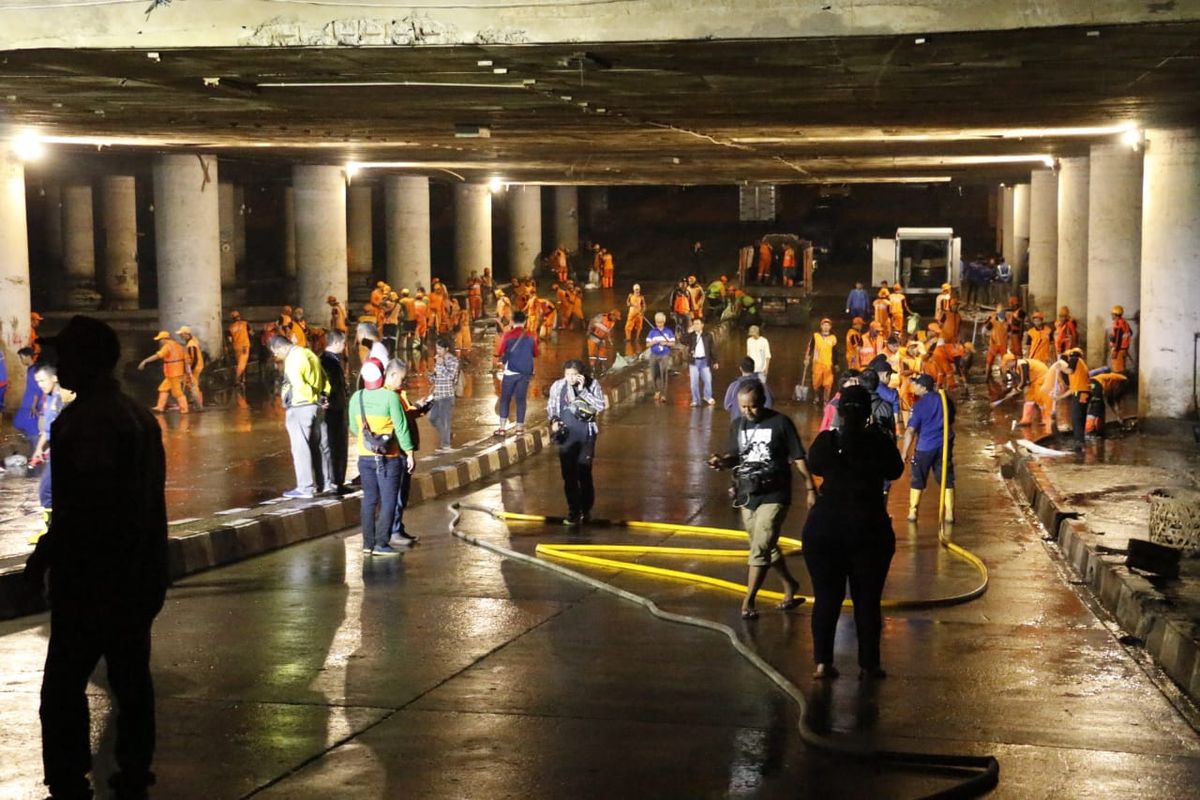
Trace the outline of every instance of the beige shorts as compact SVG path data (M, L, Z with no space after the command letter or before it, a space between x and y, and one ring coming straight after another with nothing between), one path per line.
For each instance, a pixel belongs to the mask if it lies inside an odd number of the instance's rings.
M789 506L778 503L767 503L760 505L752 511L746 508L740 510L743 525L749 536L750 545L748 562L750 566L766 567L781 559L783 555L777 544Z

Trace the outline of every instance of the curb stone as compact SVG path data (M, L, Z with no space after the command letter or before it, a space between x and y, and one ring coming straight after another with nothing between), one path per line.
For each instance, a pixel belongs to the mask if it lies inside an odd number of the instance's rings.
M1127 634L1137 637L1167 675L1195 702L1200 702L1200 627L1185 615L1174 610L1169 600L1157 590L1151 580L1125 566L1124 556L1105 552L1085 521L1069 509L1064 499L1056 490L1039 463L1032 459L1012 456L1015 481L1035 514L1058 545L1070 567Z
M361 509L361 495L356 493L342 497L318 499L299 506L291 505L270 509L255 517L231 520L214 517L210 528L186 535L168 538L168 570L172 581L183 577L357 526ZM548 421L529 428L521 437L512 437L470 453L451 464L416 474L412 483L413 503L424 502L461 489L540 453L551 445ZM44 598L28 589L19 567L0 572L0 619L10 619L43 611L47 608ZM616 374L601 378L610 408L636 401L644 395L650 385L649 368L647 362L640 361Z

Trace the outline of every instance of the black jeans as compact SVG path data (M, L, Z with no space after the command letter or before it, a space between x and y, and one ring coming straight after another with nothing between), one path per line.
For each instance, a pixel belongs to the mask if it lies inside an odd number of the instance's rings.
M331 480L335 485L340 486L345 485L348 462L348 434L347 415L345 409L334 410L326 409L324 420L327 430L332 463Z
M559 449L561 471L570 517L590 513L594 504L595 496L592 470L595 439L591 437L581 438L573 434Z
M404 510L411 500L411 486L412 474L402 465L398 481L395 507L390 528L390 535L404 537L409 536L403 521Z
M1070 400L1072 425L1075 445L1075 449L1082 450L1085 446L1087 402L1081 402L1079 395L1073 395Z
M40 710L45 780L52 793L66 797L84 796L89 787L86 775L91 767L89 708L86 693L87 682L101 657L105 659L108 685L116 701L116 732L115 755L122 785L129 787L152 785L151 765L156 741L154 689L150 671L151 629L153 615L106 610L55 607L51 613L51 632L43 679Z
M895 547L893 538L867 543L848 543L821 536L804 539L804 557L814 590L814 602L811 619L815 663L833 663L835 633L848 581L852 598L858 645L858 660L861 668L872 669L880 667L880 642L882 625L881 596Z

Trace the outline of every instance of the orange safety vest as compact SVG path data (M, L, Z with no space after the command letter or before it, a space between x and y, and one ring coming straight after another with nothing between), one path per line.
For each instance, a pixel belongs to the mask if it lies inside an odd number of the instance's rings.
M187 357L184 346L172 339L165 339L157 353L158 357L162 360L164 378L180 378L184 376L186 371L185 365Z

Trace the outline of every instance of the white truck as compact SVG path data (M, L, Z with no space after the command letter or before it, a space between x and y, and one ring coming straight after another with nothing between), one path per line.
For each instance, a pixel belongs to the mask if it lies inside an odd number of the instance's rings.
M873 238L872 287L875 292L885 280L890 286L898 282L902 284L910 305L914 310L927 312L931 310L944 282L957 287L960 282L961 238L955 236L952 228L928 228L898 227L894 238Z

